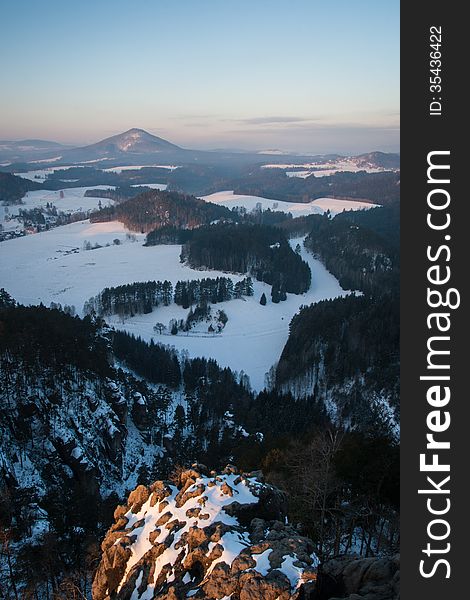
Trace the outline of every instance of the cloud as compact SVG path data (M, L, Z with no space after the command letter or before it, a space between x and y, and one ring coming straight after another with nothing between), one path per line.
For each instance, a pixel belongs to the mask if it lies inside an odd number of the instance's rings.
M284 127L262 127L255 130L248 128L233 129L225 131L226 134L267 135L290 134L312 134L322 132L338 132L344 135L350 134L356 131L400 131L400 128L394 125L378 124L340 123L328 123L311 124L310 122L301 124L295 123L289 124Z
M275 124L294 123L298 123L309 122L316 119L309 118L286 116L268 116L266 117L257 117L241 119L225 119L226 121L230 121L234 122L241 123L248 125L258 125Z

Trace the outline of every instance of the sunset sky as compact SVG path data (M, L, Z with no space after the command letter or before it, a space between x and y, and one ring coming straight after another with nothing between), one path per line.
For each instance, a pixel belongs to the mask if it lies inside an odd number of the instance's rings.
M3 4L0 22L0 51L2 57L0 139L42 138L73 144L88 143L136 126L184 146L196 148L280 149L311 152L359 152L371 150L399 151L399 0L340 0L334 3L314 0L106 0L58 1L17 0Z

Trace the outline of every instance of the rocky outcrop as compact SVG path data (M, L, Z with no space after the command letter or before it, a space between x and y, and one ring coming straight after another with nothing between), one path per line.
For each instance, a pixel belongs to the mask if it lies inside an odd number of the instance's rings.
M400 569L399 556L391 558L360 558L353 556L346 556L333 559L324 563L319 571L317 590L314 596L315 600L337 600L342 597L351 600L399 600Z
M283 493L262 481L261 473L239 474L232 465L219 474L207 474L203 465L195 465L193 469L181 472L176 483L158 481L149 487L140 486L130 494L126 506L119 506L114 513L115 521L102 543L102 558L93 583L93 600L129 600L158 598L164 600L202 599L263 600L289 600L309 598L314 590L318 564L312 541L302 536L286 522L286 499Z

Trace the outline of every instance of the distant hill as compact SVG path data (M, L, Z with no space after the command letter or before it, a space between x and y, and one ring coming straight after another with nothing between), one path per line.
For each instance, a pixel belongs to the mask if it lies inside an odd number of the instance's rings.
M40 159L52 159L57 158L61 155L62 151L67 149L68 147L56 142L43 140L29 139L31 140L10 141L12 140L0 140L0 162L23 162L32 161Z
M321 162L346 159L338 154L318 155L309 155L293 154L276 149L263 150L259 152L230 149L202 150L184 148L139 128L133 128L86 146L74 147L42 140L0 141L0 171L10 170L16 172L47 167L91 163L100 168L124 165L148 165L159 164L203 168L210 166L222 167L227 171L226 176L233 177L237 169L250 168L268 163L290 163L301 166L307 162ZM399 155L380 152L372 152L347 158L347 160L361 168L376 167L387 169L399 169Z
M0 140L0 149L6 148L9 149L14 149L26 151L40 151L52 149L64 148L65 146L57 142L52 141L32 139L27 140L13 141L8 141Z
M114 220L118 220L125 224L130 230L148 233L153 230L168 227L190 229L208 224L215 220L231 218L232 212L226 208L188 195L164 191L152 190L143 193L118 205L106 207L92 214L91 222L104 222Z
M65 156L75 161L79 160L118 159L134 155L139 156L152 154L181 152L184 150L178 146L151 134L142 129L133 128L123 133L115 135L100 141L94 144L69 150Z
M386 169L400 169L400 155L395 153L386 153L378 151L367 153L353 157L353 161L360 167L378 167Z

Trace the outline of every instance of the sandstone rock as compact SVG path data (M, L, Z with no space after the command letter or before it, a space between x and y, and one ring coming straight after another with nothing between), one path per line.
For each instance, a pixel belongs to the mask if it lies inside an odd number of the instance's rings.
M194 490L188 490L196 482L189 480L187 480L183 488L175 498L177 508L182 507L186 502L192 498L196 497L201 496L205 489L205 484L198 484Z
M168 511L161 515L156 522L156 525L159 526L166 524L172 517L173 515L174 514L170 511Z
M149 499L150 494L150 490L146 487L140 484L129 496L128 501L128 505L133 513L138 513L143 504Z
M222 492L223 493L231 497L233 497L233 491L231 487L225 482L221 485L221 488L220 488Z
M334 597L341 598L348 598L348 600L399 600L399 557L387 558L360 558L353 556L345 556L330 560L323 564L318 577L318 585L315 600L328 600Z
M93 585L93 600L129 600L133 597L158 598L162 600L185 600L188 596L197 600L230 597L234 600L304 600L315 582L317 561L313 554L313 544L285 522L285 495L251 476L241 475L231 464L219 475L206 476L207 470L194 464L192 469L179 473L178 485L160 481L149 487L139 486L130 495L126 506L116 507L115 521L102 544L103 554ZM298 567L298 579L293 586L283 569L286 560ZM372 571L366 584L375 582L380 573ZM269 551L269 560L259 556Z
M155 540L157 539L161 532L161 530L159 529L155 529L154 531L150 532L149 537L149 539L150 543L154 544Z

